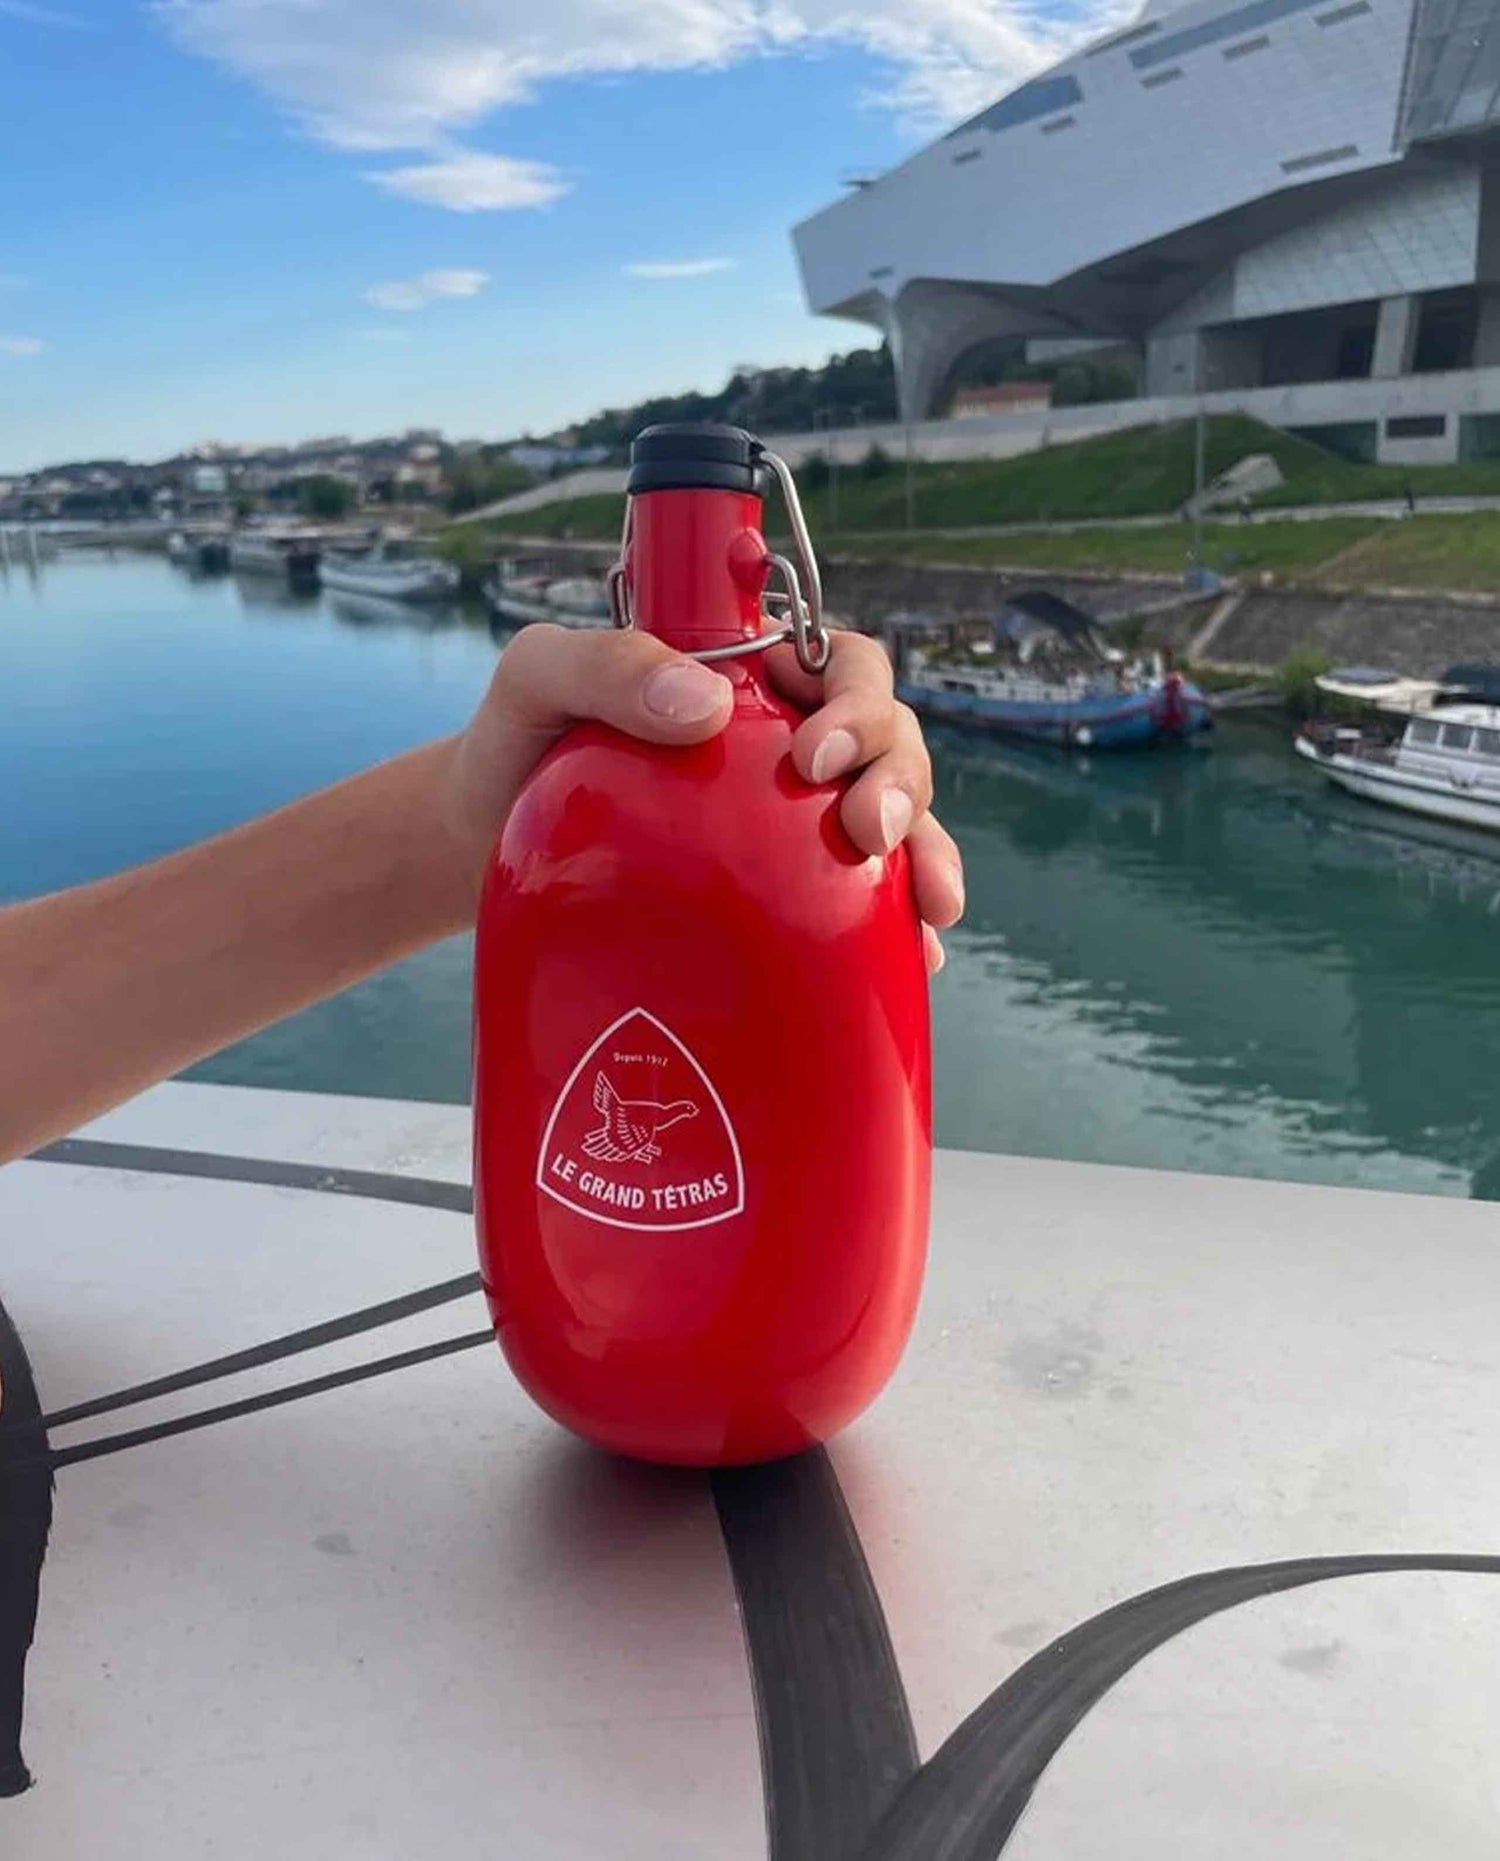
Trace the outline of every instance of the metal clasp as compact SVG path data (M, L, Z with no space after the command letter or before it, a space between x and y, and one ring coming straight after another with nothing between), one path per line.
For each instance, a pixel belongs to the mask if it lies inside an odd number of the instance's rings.
M824 671L831 655L831 641L824 622L821 576L792 471L781 457L761 447L759 457L777 480L789 519L801 575L795 563L779 553L768 553L767 568L783 582L779 589L768 587L762 599L762 614L772 624L759 636L724 647L703 650L692 655L706 661L729 659L760 651L791 638L800 666L811 675ZM627 631L635 626L626 569L633 528L633 501L627 496L619 559L609 570L605 581L611 619L615 627Z

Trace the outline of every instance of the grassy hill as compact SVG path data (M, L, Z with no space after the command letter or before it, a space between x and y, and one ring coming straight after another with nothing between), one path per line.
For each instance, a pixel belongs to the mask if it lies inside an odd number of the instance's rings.
M818 469L801 471L803 500L814 535L824 552L1050 568L1081 567L1181 571L1190 543L1186 526L1002 535L984 533L1004 525L1157 516L1178 511L1195 487L1193 424L1133 428L1011 459L913 464L914 528L907 527L905 469L900 461L878 459L840 469L836 489ZM1249 525L1230 522L1207 525L1205 556L1229 573L1273 573L1393 585L1494 589L1500 576L1500 516L1478 513L1465 517L1419 517L1400 524L1359 517ZM1238 415L1208 421L1205 467L1210 478L1252 452L1270 453L1280 465L1286 483L1255 503L1265 508L1401 497L1409 484L1420 498L1441 495L1500 495L1500 462L1401 469L1353 464L1313 444ZM619 534L623 500L604 495L570 500L447 532L445 547L458 560L477 565L510 535L613 541ZM772 507L767 524L773 536L786 532L780 511Z

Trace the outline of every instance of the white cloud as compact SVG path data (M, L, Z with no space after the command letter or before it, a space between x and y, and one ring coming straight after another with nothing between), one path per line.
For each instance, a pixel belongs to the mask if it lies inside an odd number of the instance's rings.
M455 211L509 210L546 206L569 190L558 171L544 163L457 149L428 161L395 169L367 171L366 177L392 193Z
M20 358L33 356L42 352L45 346L42 340L32 336L10 335L0 335L0 356Z
M425 159L369 175L389 191L461 212L542 206L567 190L553 167L463 148L454 139L508 106L528 100L551 80L634 72L717 68L764 53L831 45L855 46L874 54L890 72L876 99L919 130L947 124L984 106L1012 84L1082 40L1131 16L1139 0L1068 0L1062 14L1044 18L1034 0L722 0L446 0L153 0L178 42L258 85L307 133L336 148L374 152L414 151Z
M489 280L485 271L466 269L441 269L430 271L413 278L388 281L371 287L364 293L366 301L378 308L390 311L409 312L420 310L437 299L476 296Z
M622 269L625 275L646 279L689 279L724 272L735 267L736 260L725 258L703 258L687 260L639 261L626 264Z

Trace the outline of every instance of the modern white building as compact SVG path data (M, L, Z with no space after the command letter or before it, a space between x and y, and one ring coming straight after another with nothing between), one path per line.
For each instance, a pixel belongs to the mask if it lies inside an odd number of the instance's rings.
M1011 338L1033 357L1125 344L1143 357L1145 395L1157 403L1205 394L1286 425L1303 424L1356 455L1409 460L1500 454L1500 0L1194 0L1172 10L1149 6L1133 25L1084 49L794 229L807 298L814 310L871 324L892 341L905 419L924 420L945 407L959 366L978 345Z

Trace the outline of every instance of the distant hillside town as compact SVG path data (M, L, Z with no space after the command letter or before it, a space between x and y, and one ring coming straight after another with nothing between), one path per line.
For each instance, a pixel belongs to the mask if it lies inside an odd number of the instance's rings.
M458 515L561 472L624 460L632 437L650 423L675 420L720 420L770 434L878 426L897 417L896 374L885 344L837 354L821 367L736 367L719 391L660 396L604 411L549 435L500 441L450 440L439 429L411 428L399 435L361 440L338 434L272 447L209 442L150 465L109 458L73 462L0 478L0 520L30 521L143 517L178 518L281 510L330 519L369 505L427 506ZM1129 397L1137 387L1133 376L1108 361L1065 361L1044 367L980 347L955 377L946 410L953 419Z
M439 429L414 428L396 436L357 440L345 435L317 437L292 446L266 447L209 442L153 464L110 459L71 462L0 479L0 519L36 521L76 518L188 517L277 508L334 517L354 507L371 505L442 506L457 510L521 487L553 471L603 458L603 449L570 445L566 434L548 441L492 446L478 440L450 442Z

